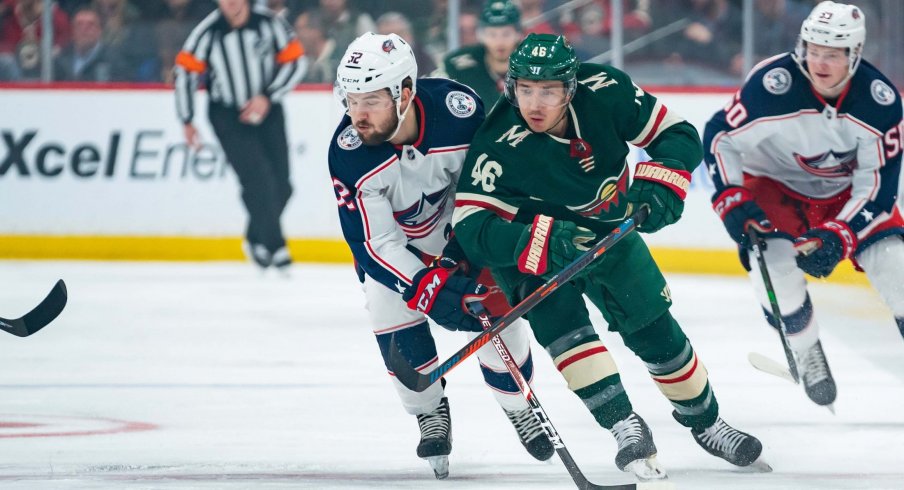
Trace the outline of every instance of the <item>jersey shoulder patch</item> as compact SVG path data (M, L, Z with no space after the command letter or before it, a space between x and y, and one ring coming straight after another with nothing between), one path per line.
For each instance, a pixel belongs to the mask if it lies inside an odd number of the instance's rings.
M895 102L897 98L895 91L886 83L882 80L876 79L871 82L870 88L870 92L874 100L881 105L888 106Z
M767 92L776 95L782 95L786 93L791 89L792 83L792 77L790 71L784 67L775 67L770 69L763 75L762 80L763 85Z
M336 143L338 147L344 150L354 150L362 145L362 141L358 133L352 125L348 125L343 130L339 132L336 138Z
M445 103L452 115L458 118L465 118L470 117L477 111L477 103L474 97L462 91L456 90L448 92L445 98Z

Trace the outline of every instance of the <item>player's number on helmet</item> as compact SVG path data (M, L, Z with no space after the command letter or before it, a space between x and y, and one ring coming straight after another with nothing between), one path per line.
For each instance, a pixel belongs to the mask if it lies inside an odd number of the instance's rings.
M489 160L488 155L484 153L477 158L471 172L472 181L472 185L480 185L484 192L493 192L495 189L495 179L503 174L503 170L500 164L493 160Z
M545 46L534 46L531 52L531 55L535 57L543 57L547 56L547 47Z
M359 64L360 60L363 55L363 53L359 52L355 52L351 53L347 62L348 63L355 64Z

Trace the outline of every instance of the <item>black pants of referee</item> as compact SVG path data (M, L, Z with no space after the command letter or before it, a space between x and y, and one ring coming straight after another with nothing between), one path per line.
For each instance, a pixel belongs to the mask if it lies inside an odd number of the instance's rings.
M251 245L262 244L271 254L286 244L281 227L280 218L292 193L289 177L289 158L284 113L281 105L273 104L265 119L258 125L251 125L240 122L238 110L211 103L209 109L209 119L229 162L237 175L242 188L241 196L249 215L246 237Z

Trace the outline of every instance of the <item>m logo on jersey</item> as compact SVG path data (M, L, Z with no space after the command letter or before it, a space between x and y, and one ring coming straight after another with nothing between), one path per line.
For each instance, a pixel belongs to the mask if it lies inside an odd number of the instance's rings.
M811 174L819 177L834 178L850 176L857 167L858 163L856 157L856 148L849 151L841 152L830 151L810 157L805 156L797 153L792 153L795 159L802 169Z
M516 124L507 131L495 142L499 143L504 141L508 142L511 147L515 147L529 135L531 134L530 129L525 129L524 131L518 132L521 126Z
M353 150L361 146L362 141L358 133L351 124L341 132L337 138L337 143L339 147L345 150Z
M607 79L607 75L604 71L599 73L579 81L580 84L587 86L590 90L594 92L601 88L604 88L611 85L619 83L613 79Z
M475 100L472 96L460 91L450 91L445 98L445 102L450 111L455 117L462 118L470 117L476 111L477 105Z
M408 238L413 239L426 237L434 231L443 214L451 187L447 187L429 195L423 193L418 201L406 209L392 213L394 218Z
M777 95L781 95L786 93L790 90L792 80L790 72L787 69L780 67L771 70L766 73L763 78L763 84L765 89L770 93Z
M612 176L604 180L599 187L594 199L588 203L577 206L568 206L569 209L586 217L593 217L605 213L609 213L612 206L618 206L620 202L620 195L627 195L627 190L628 174L626 165L622 171L621 175L617 176Z

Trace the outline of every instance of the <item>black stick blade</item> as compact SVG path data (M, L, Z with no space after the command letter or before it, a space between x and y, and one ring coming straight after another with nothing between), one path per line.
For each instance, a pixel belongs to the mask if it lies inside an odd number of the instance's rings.
M61 278L55 285L45 299L32 310L21 318L15 319L10 319L0 318L0 329L8 332L19 337L27 337L37 332L54 320L62 311L66 305L68 297L66 285Z
M401 352L396 341L395 334L393 334L390 340L389 365L393 373L402 385L413 391L422 392L441 378L441 373L437 375L434 371L430 376L422 374L412 367Z

